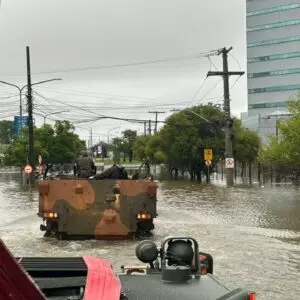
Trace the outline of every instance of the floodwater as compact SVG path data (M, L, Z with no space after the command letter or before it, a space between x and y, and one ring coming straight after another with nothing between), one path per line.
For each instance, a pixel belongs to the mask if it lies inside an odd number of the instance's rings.
M188 182L174 182L159 182L158 209L159 215L155 223L156 227L153 239L158 242L164 237L171 235L190 236L197 239L202 251L211 253L214 258L214 273L217 278L231 289L239 287L246 287L257 292L258 299L280 299L295 300L300 299L300 190L289 185L283 185L276 187L240 187L228 188L221 183L208 185ZM109 259L116 270L123 264L139 264L136 258L134 249L137 242L129 241L59 241L42 237L43 233L39 229L40 221L36 215L38 210L37 193L21 191L16 174L1 173L0 178L0 236L12 251L15 256L68 256L95 255Z

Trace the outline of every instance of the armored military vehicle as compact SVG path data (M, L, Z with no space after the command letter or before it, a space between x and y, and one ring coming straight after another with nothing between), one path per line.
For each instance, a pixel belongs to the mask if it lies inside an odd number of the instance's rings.
M45 237L55 237L59 239L72 239L83 238L108 239L129 238L134 236L149 235L154 228L153 220L157 217L156 205L157 201L157 183L151 179L131 179L126 176L120 177L124 179L113 179L113 168L88 179L78 179L73 176L58 176L51 179L41 180L39 183L39 209L38 216L44 220L40 227L41 231L45 231Z

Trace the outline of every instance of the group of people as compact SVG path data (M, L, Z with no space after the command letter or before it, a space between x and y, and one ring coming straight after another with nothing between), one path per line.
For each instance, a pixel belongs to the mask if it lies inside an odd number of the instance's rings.
M99 174L97 174L97 169L92 158L89 157L87 152L86 151L82 151L81 155L76 161L74 167L74 175L78 178L86 179L88 178L99 179L97 180L106 179L128 179L128 176L126 171L124 167L120 167L115 164L110 168Z

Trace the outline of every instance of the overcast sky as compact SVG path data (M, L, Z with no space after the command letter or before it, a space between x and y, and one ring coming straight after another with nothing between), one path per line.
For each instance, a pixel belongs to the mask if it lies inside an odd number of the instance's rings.
M70 111L48 117L76 119L97 117L101 114L118 117L144 119L155 118L147 111L152 110L166 111L159 116L160 121L171 114L170 109L208 102L222 104L223 88L221 77L209 77L203 84L207 71L222 68L221 56L211 56L211 62L205 57L194 57L204 52L225 47L233 47L229 60L229 70L246 70L245 0L212 0L208 1L192 0L53 0L2 0L0 11L0 80L7 81L21 86L26 85L26 46L30 46L31 60L32 82L36 82L54 78L64 79L34 87L36 109L41 114L67 110L61 106L68 104ZM79 125L86 128L92 125L94 139L104 138L108 130L116 128L109 133L117 135L119 131L129 127L143 131L143 126L108 119ZM15 115L19 113L17 90L0 83L0 117ZM234 115L247 110L247 91L246 76L242 76L231 90L231 106ZM189 59L133 65L129 64L177 58L189 56ZM89 135L88 130L77 128L82 137ZM44 121L42 117L34 115L37 125ZM104 66L114 66L122 64L130 66L102 68ZM231 86L235 83L237 77L232 77ZM193 98L201 86L199 93Z

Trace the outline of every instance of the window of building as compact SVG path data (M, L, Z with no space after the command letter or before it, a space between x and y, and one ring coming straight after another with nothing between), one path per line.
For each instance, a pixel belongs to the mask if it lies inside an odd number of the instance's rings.
M246 46L249 48L263 46L276 44L292 42L300 41L300 36L295 36L291 37L287 37L276 39L260 41L250 43Z
M266 72L250 73L248 74L248 78L255 78L271 76L285 75L290 74L296 74L300 73L300 68L293 68L295 69L278 70Z
M286 102L274 102L272 103L266 103L250 104L248 105L248 109L254 109L269 108L280 107L284 107L286 106Z
M293 90L299 90L300 88L300 84L296 84L296 85L276 86L262 88L248 89L248 94L252 94L268 92L286 91Z
M284 59L295 58L300 57L300 52L293 52L291 53L287 53L277 54L266 56L262 56L258 57L248 58L248 62L249 64L252 63L267 61L272 60L279 60Z
M297 9L300 8L300 4L285 4L287 5L282 5L275 7L267 8L259 10L249 11L246 13L247 17L255 16L260 15L267 14L284 11L293 9Z
M300 20L289 20L285 21L273 23L266 24L249 27L247 28L247 32L257 31L264 30L272 29L277 28L290 26L294 25L298 25L300 24Z

